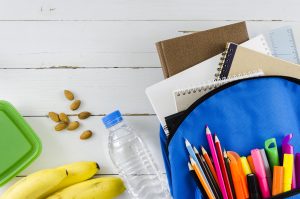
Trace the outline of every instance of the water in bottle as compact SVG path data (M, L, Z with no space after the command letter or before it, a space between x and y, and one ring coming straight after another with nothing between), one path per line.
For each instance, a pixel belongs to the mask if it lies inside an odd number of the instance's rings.
M140 138L135 134L132 130L124 121L119 111L116 111L104 117L102 120L109 132L109 153L112 160L114 164L117 168L121 177L124 181L129 192L133 198L140 199L163 199L170 198L168 190L164 179L163 179L154 162L151 155Z

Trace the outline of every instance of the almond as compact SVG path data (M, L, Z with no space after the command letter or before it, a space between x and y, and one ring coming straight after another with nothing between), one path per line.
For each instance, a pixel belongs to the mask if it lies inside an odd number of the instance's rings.
M76 110L80 107L81 101L80 100L76 100L70 105L70 109L74 111L75 110Z
M70 131L77 129L80 125L81 124L77 121L74 121L70 123L69 124L67 128L67 130L71 130Z
M60 123L56 125L55 128L56 131L60 131L64 130L67 126L67 124L65 123Z
M71 101L72 100L74 100L74 95L71 91L67 90L64 90L64 94L67 99Z
M80 139L83 140L89 139L92 135L93 134L92 131L88 130L85 131L80 135Z
M82 112L78 114L78 118L82 120L84 119L88 119L86 118L90 117L91 113L89 112Z
M48 114L49 118L55 122L59 122L60 120L58 114L54 112L49 112Z
M60 113L59 116L60 121L64 122L65 123L69 123L69 117L64 113Z

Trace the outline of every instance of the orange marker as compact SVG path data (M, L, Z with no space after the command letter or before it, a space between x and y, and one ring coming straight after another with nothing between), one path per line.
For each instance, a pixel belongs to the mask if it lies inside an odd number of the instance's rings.
M193 168L196 173L198 178L200 181L200 182L204 189L209 199L215 199L215 197L211 191L209 187L209 186L204 179L204 177L201 173L195 161L191 158L190 157L191 164Z
M216 172L212 162L207 152L204 148L204 147L201 146L201 150L204 158L213 176L217 183L218 183L218 180ZM218 185L219 187L219 184Z
M247 155L247 160L249 165L252 172L253 173L255 174L255 168L253 162L252 156L250 154L248 157Z
M227 154L230 160L230 168L232 175L235 191L237 199L248 199L249 197L249 193L248 189L246 176L245 176L243 171L242 166L239 155L236 153L232 151L228 151Z
M283 184L284 170L283 166L274 166L273 169L273 177L272 192L272 196L278 195L279 194L283 192Z

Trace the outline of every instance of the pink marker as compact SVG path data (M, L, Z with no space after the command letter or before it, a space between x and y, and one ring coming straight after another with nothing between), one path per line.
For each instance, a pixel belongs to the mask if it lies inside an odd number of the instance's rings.
M263 160L261 156L260 150L258 149L255 149L251 150L251 155L252 157L255 170L255 172L257 176L259 184L259 185L261 192L263 198L268 198L272 195L270 195L270 190L268 184L268 182L264 166Z
M212 136L209 128L206 125L206 135L210 149L213 160L217 175L221 191L223 198L224 199L228 199L228 197L225 185L222 174L216 151Z

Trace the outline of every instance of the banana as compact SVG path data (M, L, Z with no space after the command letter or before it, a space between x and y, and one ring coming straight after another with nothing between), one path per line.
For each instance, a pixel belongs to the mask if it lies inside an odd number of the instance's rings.
M126 188L125 187L121 179L120 178L112 177L106 177L102 178L98 178L89 180L73 185L53 194L53 195L47 198L48 199L111 199L119 195L124 192Z
M51 193L52 193L57 190L57 186L61 183L63 179L67 177L68 173L66 169L62 168L58 168L60 169L48 169L39 171L27 176L16 183L7 190L0 198L3 199L38 199L43 198Z
M68 175L59 185L57 190L59 190L71 185L87 180L94 176L98 171L100 169L98 164L95 162L76 162L71 164L70 164L59 167L58 168L66 169L68 171Z

